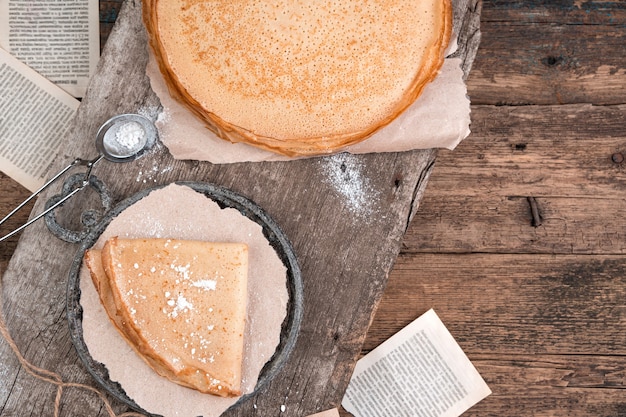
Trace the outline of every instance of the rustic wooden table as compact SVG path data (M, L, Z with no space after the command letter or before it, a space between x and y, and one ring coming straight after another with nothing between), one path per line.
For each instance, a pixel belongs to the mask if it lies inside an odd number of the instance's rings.
M165 154L151 167L174 166L177 170L158 179L159 184L178 179L200 179L221 183L249 196L268 209L294 242L306 277L305 296L327 301L327 312L309 307L295 360L285 370L287 376L257 400L257 415L279 415L276 404L287 404L286 415L302 415L338 404L356 356L370 350L428 309L434 308L491 387L494 393L465 414L481 416L533 415L618 416L626 414L625 378L626 306L625 280L626 144L626 3L583 1L485 2L469 8L481 16L482 43L467 82L472 105L472 135L453 152L440 151L425 193L424 188L436 153L428 151L388 156L368 156L358 160L386 207L387 220L367 219L346 224L333 215L348 208L326 188L304 195L297 181L312 172L319 174L319 160L297 164L261 164L257 167L217 167L169 160ZM3 311L18 345L29 361L59 373L67 380L92 383L79 364L68 338L64 312L64 272L71 257L71 245L51 243L41 225L0 247ZM107 61L102 66L115 77L102 77L78 114L73 138L87 137L110 113L152 104L142 85L125 85L122 90L114 83L131 71L140 71L141 63ZM0 415L52 415L54 389L27 376L5 344L0 343ZM106 415L98 399L69 389L64 396L63 415ZM8 178L0 176L0 212L6 212L29 194ZM108 48L112 57L133 46L114 34ZM118 199L142 187L132 181L114 187ZM102 2L102 22L114 17L119 2ZM285 193L268 195L265 184L281 184ZM67 158L90 147L77 139ZM365 331L384 287L385 291L365 339ZM231 415L255 415L252 407L245 406ZM360 250L381 237L389 237L378 247ZM135 179L140 165L126 168L128 178ZM341 251L343 256L320 259L320 255ZM113 174L103 167L96 173L104 178ZM103 106L103 98L118 107ZM25 220L25 216L13 220L13 226ZM346 238L336 242L337 230Z

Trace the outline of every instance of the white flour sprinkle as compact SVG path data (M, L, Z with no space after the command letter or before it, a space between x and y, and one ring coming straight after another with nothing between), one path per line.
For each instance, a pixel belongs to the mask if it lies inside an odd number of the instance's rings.
M372 202L375 200L376 194L369 184L368 178L363 175L361 162L356 157L348 153L342 153L327 158L321 159L322 169L325 176L324 181L333 187L338 194L344 198L344 203L349 211L354 214L361 215L368 215L373 213Z
M144 168L138 171L136 178L136 182L149 183L157 183L160 175L165 174L173 170L173 166L167 166L163 168L160 168L157 162L153 160L151 168Z
M167 123L171 120L171 116L169 111L167 108L163 107L159 112L156 122L158 124L163 124Z
M181 310L191 310L193 309L193 305L189 302L187 300L183 295L179 295L177 301L176 305L176 309Z
M179 265L171 264L170 267L179 274L185 279L189 279L190 277L190 264L183 265L185 266Z
M188 301L182 294L179 294L176 300L172 299L168 300L167 303L169 306L174 307L172 311L168 314L168 317L173 317L173 318L177 317L179 313L184 313L193 310L193 304Z
M152 120L154 119L155 115L160 112L160 106L145 106L143 107L138 109L137 112L140 115Z
M192 281L192 286L206 290L206 291L211 290L215 291L216 287L217 281L213 280L205 279L204 280Z

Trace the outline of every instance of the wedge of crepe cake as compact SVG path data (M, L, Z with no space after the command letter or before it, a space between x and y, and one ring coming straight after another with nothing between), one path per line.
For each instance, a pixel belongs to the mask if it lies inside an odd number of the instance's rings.
M106 241L102 250L88 250L85 255L85 261L106 312L118 331L154 371L178 384L219 396L236 396L241 394L241 382L245 323L247 299L248 249L244 243L222 243L168 239L122 239L114 237Z
M321 0L297 1L262 1L144 0L143 13L151 47L170 94L203 121L220 138L234 142L242 142L288 156L329 154L366 139L382 127L390 123L418 98L426 85L436 77L443 63L452 28L452 8L450 0L432 0L374 1L350 0L330 2Z

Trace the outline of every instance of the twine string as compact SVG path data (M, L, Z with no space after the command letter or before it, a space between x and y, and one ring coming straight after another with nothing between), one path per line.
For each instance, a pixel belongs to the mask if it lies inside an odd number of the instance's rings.
M71 382L64 382L60 375L51 371L37 366L28 361L22 354L17 345L11 336L5 322L0 302L0 333L7 342L14 353L23 369L30 375L38 379L56 386L57 387L54 404L54 417L59 416L64 388L76 388L86 390L97 395L103 403L109 417L147 417L143 414L130 411L117 415L106 397L100 390L86 384Z

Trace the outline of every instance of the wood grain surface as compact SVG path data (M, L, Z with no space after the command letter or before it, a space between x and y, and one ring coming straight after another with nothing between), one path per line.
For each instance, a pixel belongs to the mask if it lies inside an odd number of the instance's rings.
M131 164L100 163L93 173L106 183L114 199L118 201L147 187L179 180L205 181L225 186L254 200L273 217L292 241L303 273L305 306L303 325L295 350L280 375L260 393L224 415L229 416L307 415L339 404L392 266L400 249L402 237L422 197L436 154L434 150L358 156L341 155L330 158L315 158L292 162L219 165L189 161L174 161L163 147L158 148ZM13 338L26 359L39 366L57 373L66 381L94 384L77 357L69 338L65 315L65 286L68 270L76 250L75 245L57 240L40 221L23 232L2 279L3 313ZM150 89L145 70L147 59L145 32L141 23L139 1L126 1L123 5L104 48L96 73L76 115L71 132L53 168L59 169L77 156L88 157L95 153L93 139L98 127L111 116L126 112L139 112L156 118L160 103ZM55 389L48 384L35 380L24 372L6 343L0 340L1 375L4 382L0 397L0 415L53 415ZM463 69L468 73L477 47L480 8L476 2L461 3L455 14L455 28L465 31L459 52L464 61ZM65 390L61 410L62 415L107 415L98 398L77 390ZM84 207L86 199L76 197L59 211L56 217L71 222ZM354 200L342 190L345 185L361 187L364 193ZM34 206L35 213L59 190L52 189L43 194ZM114 403L115 412L125 410L123 405Z
M440 151L419 207L402 240L402 246L362 348L363 355L430 308L434 308L492 389L493 394L468 411L465 416L596 416L617 417L626 415L626 298L624 291L626 237L624 230L626 163L626 114L626 3L617 1L535 0L520 2L485 0L482 6L480 28L482 39L467 82L472 105L472 134L454 152ZM11 353L0 345L0 411L6 416L49 415L54 390L23 374ZM47 320L37 321L19 342L35 362L64 372L68 377L81 380L80 364L73 360L73 349L62 332L63 313L53 308L45 307ZM96 398L68 389L62 415L84 415L75 410L95 410L92 415L105 416ZM0 211L5 214L29 193L0 174ZM59 279L50 284L37 282L41 299L59 297L64 283ZM14 239L0 246L0 271L4 272L18 240ZM54 344L70 359L61 364L47 359L45 347ZM121 1L102 2L101 21L114 18ZM5 313L15 305L24 310L25 300L18 298L4 308ZM540 222L533 220L530 199L535 201ZM317 406L321 408L336 401L339 396ZM479 32L465 31L467 39ZM311 367L306 373L324 373ZM59 293L49 297L50 288Z
M625 291L626 239L624 218L626 213L626 70L626 2L583 1L540 1L514 2L484 1L481 17L482 42L467 83L472 103L472 135L452 152L440 151L424 199L404 238L402 249L364 345L364 354L430 308L435 309L494 392L467 412L465 416L626 416L626 295ZM537 221L533 217L531 201L535 201Z

